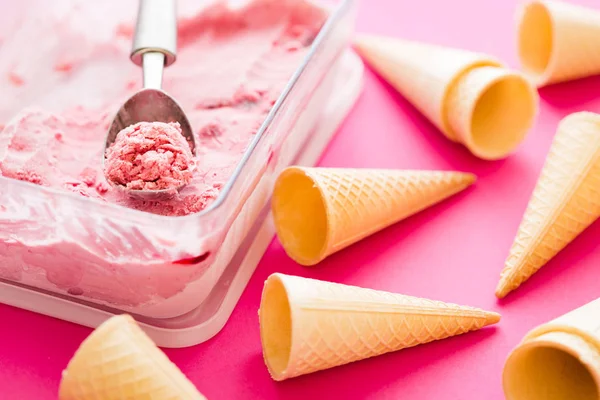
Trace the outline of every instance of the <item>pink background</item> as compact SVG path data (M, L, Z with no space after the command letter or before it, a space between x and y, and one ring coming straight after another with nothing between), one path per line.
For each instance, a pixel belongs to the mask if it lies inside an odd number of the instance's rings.
M209 399L306 399L310 398L379 399L502 399L501 372L506 354L530 328L600 296L598 277L600 250L595 239L600 235L600 225L595 224L508 299L498 303L493 293L501 269L560 119L578 110L600 111L600 78L591 78L541 90L541 111L536 125L517 153L503 162L482 162L457 145L451 144L384 82L367 69L365 89L359 101L321 161L322 166L395 168L452 169L475 172L480 178L473 187L455 197L327 259L316 268L302 268L288 258L277 241L271 245L224 330L210 342L191 348L165 351ZM262 282L275 271L443 300L498 311L504 316L496 327L279 383L271 381L262 360L257 315ZM357 30L423 40L488 52L504 59L510 66L517 67L513 21L517 0L362 0ZM0 388L3 398L36 399L56 398L60 375L78 345L90 333L90 329L10 307L0 305ZM593 6L596 0L575 0L571 2Z

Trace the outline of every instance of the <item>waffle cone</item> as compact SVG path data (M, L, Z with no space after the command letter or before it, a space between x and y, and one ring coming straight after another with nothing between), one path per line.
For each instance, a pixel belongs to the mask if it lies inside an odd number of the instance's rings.
M463 144L475 155L483 159L501 159L512 153L522 141L533 124L538 109L538 95L536 90L520 73L507 69L501 62L490 56L464 50L384 37L362 35L356 41L356 48L368 64L423 114L449 139Z
M285 275L276 273L268 277L263 291L259 314L262 346L266 364L273 379L278 381L338 366L383 354L476 330L499 321L501 315L474 308L351 286Z
M206 400L194 386L140 328L129 315L119 315L111 318L98 327L82 344L76 352L63 373L59 391L59 400L72 400L101 399L105 400L138 399L169 400Z
M600 38L600 11L593 10L576 5L556 1L542 0L529 1L519 12L518 19L518 38L519 56L522 67L525 72L538 87L600 74L600 53L597 49Z
M600 325L597 320L600 315L600 298L532 330L510 354L505 363L503 375L503 386L507 400L560 400L564 399L593 400L600 400Z
M390 225L408 217L463 190L475 181L475 175L456 172L322 168L289 167L280 174L274 188L272 208L278 237L289 256L301 265L314 265L336 252Z
M532 195L501 275L496 294L500 299L520 286L597 219L600 215L600 115L586 112L580 112L565 117L560 123L548 156Z

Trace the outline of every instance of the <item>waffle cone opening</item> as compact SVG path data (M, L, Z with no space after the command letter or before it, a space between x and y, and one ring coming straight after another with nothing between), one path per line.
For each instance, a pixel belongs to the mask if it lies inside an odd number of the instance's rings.
M301 170L296 168L290 168L281 174L275 186L273 198L273 211L278 237L289 256L297 262L304 265L314 265L325 256L328 224L326 206L321 192L312 179Z
M599 400L599 392L597 376L588 363L592 355L599 357L598 351L575 335L561 332L543 335L522 345L513 351L507 360L503 375L505 393L507 400Z
M471 117L470 135L466 139L466 144L474 154L487 159L496 159L504 157L515 149L524 139L531 127L536 113L536 101L535 94L530 85L522 76L509 72L494 80L481 92L474 105ZM482 72L475 70L470 73Z
M536 80L540 79L546 72L551 61L553 46L553 24L551 14L545 5L537 0L526 5L522 11L518 32L518 49L522 67L526 73L530 75Z
M260 323L261 339L265 361L272 376L275 380L279 380L285 372L288 366L291 352L292 338L292 329L291 310L286 289L281 279L277 276L273 275L266 282L261 303L260 314Z

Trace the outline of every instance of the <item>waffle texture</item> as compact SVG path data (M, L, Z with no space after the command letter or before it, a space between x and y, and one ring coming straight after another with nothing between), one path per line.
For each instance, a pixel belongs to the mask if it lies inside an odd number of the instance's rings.
M279 239L288 254L299 263L305 265L314 265L330 255L376 232L439 202L463 190L475 181L475 175L460 172L389 170L289 167L281 173L275 185L273 200L273 213Z
M501 275L495 294L501 299L520 286L574 239L600 216L600 115L586 112L580 112L565 117L561 122L541 173L528 205Z
M564 2L548 0L536 0L527 2L518 12L519 55L521 64L524 70L538 87L600 74L600 51L598 44L600 37L600 11Z
M484 159L501 159L513 152L529 131L537 114L538 96L532 85L518 72L508 70L500 61L488 55L459 49L372 35L360 35L355 42L357 50L368 64L419 110L425 116L450 140L462 143L475 155ZM492 122L485 126L486 119Z
M59 400L85 400L89 399L120 400L206 400L183 374L140 328L129 315L120 315L111 318L99 326L82 344L76 352L63 373L59 391Z
M499 321L499 314L470 307L345 285L273 273L266 282L260 307L261 336L265 361L274 380L282 380L345 364L367 358L476 330ZM281 312L281 304L286 304L288 312L285 316Z

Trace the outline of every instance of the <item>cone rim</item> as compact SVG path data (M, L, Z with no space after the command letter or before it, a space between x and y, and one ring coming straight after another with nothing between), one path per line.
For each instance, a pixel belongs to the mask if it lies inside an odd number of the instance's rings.
M281 244L288 255L291 258L300 265L309 266L316 265L326 257L326 252L331 239L330 228L330 211L325 198L326 195L321 187L316 184L314 177L311 176L309 168L297 166L292 166L284 169L278 177L274 186L272 201L272 210L275 228L276 232ZM281 223L280 210L278 203L279 193L287 183L287 180L294 176L300 176L311 181L312 186L317 189L319 196L321 212L325 217L325 225L324 227L325 235L317 252L314 253L313 257L307 257L303 256L302 251L296 251L297 249L289 243L290 241L288 234L293 228L286 227Z
M498 160L505 158L516 150L527 136L533 125L538 111L538 93L527 78L519 72L500 67L483 65L472 70L470 72L484 68L493 68L494 76L490 77L486 83L481 89L475 99L472 103L468 113L469 127L468 134L462 138L465 146L476 156L482 159L491 161ZM524 87L527 97L527 101L531 107L531 113L526 116L524 123L520 130L511 138L510 145L504 146L500 149L493 149L479 143L474 139L474 126L475 114L482 99L492 88L509 80L516 81ZM512 118L508 114L506 118Z
M556 37L556 21L551 9L550 3L545 0L529 0L519 8L517 16L517 45L519 62L524 73L533 84L538 88L549 85L555 65L557 61L557 54L555 49ZM546 57L543 68L532 67L527 57L534 53L539 54L539 47L533 51L524 49L524 38L532 35L524 33L536 28L532 24L530 19L535 9L544 14L543 17L549 25L550 30L550 47L549 52Z
M288 275L280 273L273 273L266 280L263 289L259 310L259 321L261 344L264 360L270 375L276 382L297 376L294 366L295 362L295 354L303 347L297 342L298 330L303 329L297 322L297 308L314 307L313 303L302 297L302 293L293 291L294 279L314 284L322 283L343 286L412 298L417 300L430 301L430 299L404 295L397 293L378 290L297 276ZM479 329L498 323L502 319L499 313L474 307L439 301L449 307L414 307L398 303L399 308L389 311L396 314L415 315L427 315L427 317L468 317L481 320L483 323ZM335 299L319 299L319 309L343 313L349 312L349 308L337 308ZM381 313L381 310L369 309L368 302L350 310L360 313ZM277 313L277 307L281 306L281 301L285 302L284 308L288 318L282 322L281 315ZM277 353L281 348L283 343L285 351L282 359L276 359L282 355ZM274 294L271 290L275 284L280 292ZM386 305L391 307L393 302Z
M284 169L277 178L274 187L271 205L276 234L287 255L300 265L307 266L313 266L319 263L332 254L346 247L332 249L331 216L333 212L332 207L327 200L326 188L322 187L315 176L321 171L343 171L349 173L363 171L385 174L444 174L448 176L460 177L463 181L455 186L459 188L450 195L446 196L440 200L444 200L472 185L477 179L475 173L452 170L435 170L376 168L343 168L291 166ZM305 252L295 244L301 240L303 235L292 233L297 230L293 222L286 224L281 216L284 212L280 210L279 199L289 186L288 178L300 176L307 179L318 194L320 213L324 219L322 230L324 234L317 251L308 256L304 255ZM386 227L385 226L375 229L378 231ZM435 205L429 204L424 209ZM314 218L314 212L310 215Z
M514 368L515 370L520 357L526 357L528 352L535 349L553 349L561 352L579 362L579 365L588 372L590 377L595 385L596 398L600 397L600 371L595 370L592 365L587 362L588 358L585 353L582 353L560 339L573 338L580 340L600 357L600 352L597 347L588 342L585 338L572 331L564 330L550 330L541 333L539 336L526 337L521 343L511 350L505 361L502 374L502 384L503 390L508 400L529 400L533 398L525 399L512 397L513 380L515 376Z
M261 344L263 357L269 373L275 381L280 381L286 379L288 372L290 357L292 353L292 347L294 343L292 326L293 316L293 309L290 304L288 288L285 281L286 275L279 273L273 273L267 279L264 284L259 310L259 324ZM273 298L270 294L271 285L279 285L283 292L285 304L287 308L289 318L284 323L289 323L289 337L283 338L287 345L287 350L284 355L283 365L275 365L280 363L274 359L275 355L270 351L270 346L281 337L275 337L271 333L278 333L277 336L281 336L281 331L275 327L275 332L271 332L268 325L271 318L271 310L273 306L278 306L274 302ZM275 324L280 325L281 321L273 321Z
M454 46L436 44L373 34L359 34L352 42L360 55L367 60L377 74L390 84L425 115L449 141L461 143L475 156L484 160L501 160L515 152L530 131L538 111L538 93L525 74L508 69L502 61L491 55ZM396 86L388 75L394 75L394 43L408 44L434 52L439 51L460 52L462 56L471 55L463 60L462 67L457 67L449 81L441 82L439 103L433 108L425 110L421 108L400 88ZM470 74L484 68L494 68L494 76L484 76L487 80L466 106L467 112L466 119L462 119L458 126L453 126L448 115L450 111L448 104L449 98L460 85L463 79ZM497 124L487 123L490 106L492 110L499 109L506 111L494 113ZM380 53L387 53L387 61L378 61ZM514 99L515 95L520 104L516 107ZM433 70L440 66L428 65ZM486 106L493 101L496 105ZM401 53L405 58L409 54ZM380 66L389 64L387 68ZM386 49L388 42L390 47Z

